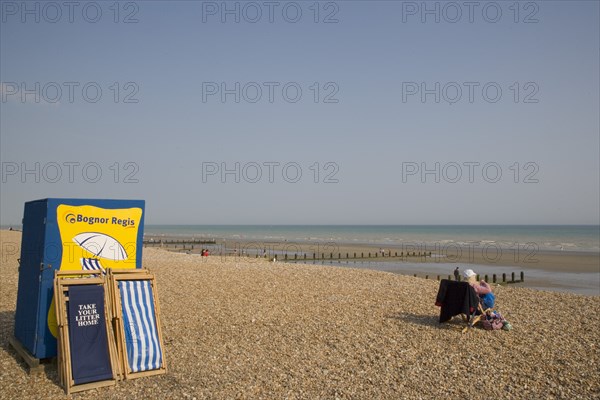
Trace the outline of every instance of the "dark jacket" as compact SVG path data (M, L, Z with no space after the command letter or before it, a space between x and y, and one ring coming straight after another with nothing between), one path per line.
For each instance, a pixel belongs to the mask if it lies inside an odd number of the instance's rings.
M441 323L450 320L454 315L465 314L468 322L471 315L476 311L479 303L479 298L472 287L466 282L460 282L443 279L440 283L435 305L441 306L439 322Z

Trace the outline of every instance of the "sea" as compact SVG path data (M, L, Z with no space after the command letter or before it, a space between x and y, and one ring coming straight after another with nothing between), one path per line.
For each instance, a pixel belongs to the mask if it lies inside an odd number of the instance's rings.
M206 239L219 239L263 242L334 243L341 245L365 245L392 248L408 243L417 243L429 247L442 245L477 246L499 246L503 248L531 245L540 250L572 251L579 252L600 252L600 225L594 225L146 225L145 230L146 235L157 235L191 237Z

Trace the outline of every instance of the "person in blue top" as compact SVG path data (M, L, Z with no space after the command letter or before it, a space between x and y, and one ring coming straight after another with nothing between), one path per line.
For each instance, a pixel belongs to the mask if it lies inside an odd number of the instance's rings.
M482 306L484 309L493 308L495 304L495 296L493 295L491 286L483 280L479 282L476 281L476 273L472 269L468 269L463 272L463 275L467 281L474 289L476 293L481 299Z

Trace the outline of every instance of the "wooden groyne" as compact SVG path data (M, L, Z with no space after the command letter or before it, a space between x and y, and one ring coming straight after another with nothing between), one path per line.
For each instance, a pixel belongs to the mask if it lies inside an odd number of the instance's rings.
M419 257L423 258L432 256L432 252L416 252L411 252L389 252L385 253L379 252L373 252L335 253L331 252L327 253L323 252L319 253L303 253L299 254L297 253L291 254L285 253L283 256L282 261L304 261L339 260L354 260L375 259L379 258L386 259L395 259L393 258L401 259Z
M157 239L153 240L143 240L143 247L160 247L188 249L193 250L196 246L211 245L215 245L217 240L211 239L207 240L195 239L174 240L168 239Z
M492 274L492 281L490 282L489 278L489 274L483 275L483 280L488 283L500 283L504 284L523 283L525 278L524 272L522 270L519 275L520 279L516 279L515 271L511 273L509 279L507 279L507 274L502 272L501 276L502 280L500 282L497 274ZM476 280L479 281L481 280L481 276L479 274L476 276ZM438 281L442 279L442 275L437 275L436 278ZM454 280L453 275L448 275L448 280ZM429 279L430 275L425 275L425 279ZM458 281L463 280L459 274ZM418 277L417 273L412 275L415 277Z

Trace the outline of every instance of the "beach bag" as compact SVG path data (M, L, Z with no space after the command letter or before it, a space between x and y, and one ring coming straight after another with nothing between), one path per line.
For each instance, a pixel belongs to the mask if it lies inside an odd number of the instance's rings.
M491 312L486 315L484 320L483 321L483 326L485 330L499 330L503 328L504 322L505 320L499 312Z

